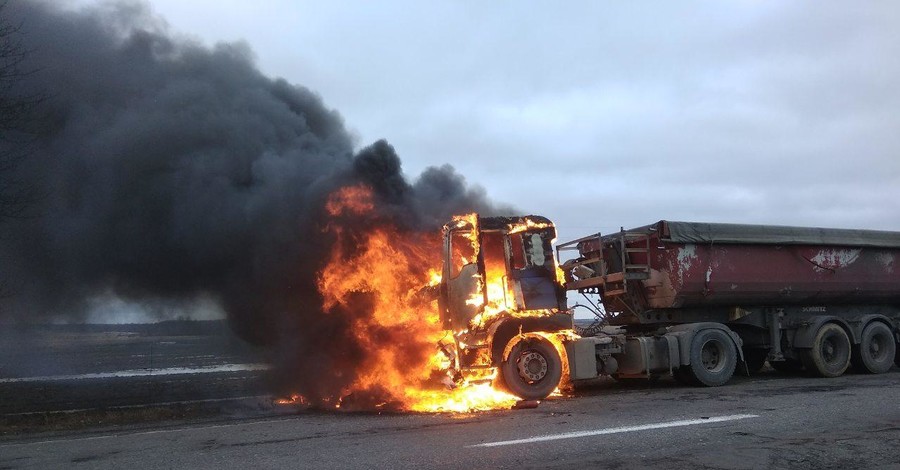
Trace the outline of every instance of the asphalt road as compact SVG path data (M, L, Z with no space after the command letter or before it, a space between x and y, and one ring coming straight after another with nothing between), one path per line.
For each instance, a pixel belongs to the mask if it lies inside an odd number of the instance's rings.
M222 322L171 322L166 324L146 325L60 325L0 330L0 425L6 416L49 412L145 405L183 401L217 400L258 395L266 392L263 376L265 359L262 354L232 337Z
M601 381L579 389L576 397L548 400L535 409L459 415L378 414L302 412L296 414L148 428L130 428L85 433L8 438L0 441L0 468L420 468L571 468L577 466L596 468L900 468L900 373L896 369L880 376L848 375L835 379L788 377L770 371L754 378L737 378L728 385L714 389L681 387L670 381L634 386Z

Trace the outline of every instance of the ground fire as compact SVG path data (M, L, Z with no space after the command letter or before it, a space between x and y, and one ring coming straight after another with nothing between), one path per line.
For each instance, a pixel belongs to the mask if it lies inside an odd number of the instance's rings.
M545 320L560 315L546 307L528 310L524 302L542 302L537 298L523 294L519 283L509 276L507 258L515 269L539 266L549 284L537 290L529 283L524 290L548 295L553 307L558 307L561 288L550 246L555 233L549 221L527 218L480 219L476 214L456 216L444 229L443 250L440 233L402 233L389 222L368 228L363 235L348 233L341 224L342 219L361 217L376 209L373 192L365 185L349 185L332 193L324 206L330 219L323 229L335 241L327 263L318 276L318 287L323 299L325 316L336 309L357 309L352 327L358 341L368 353L353 382L335 395L322 398L316 404L299 394L281 402L340 408L421 411L467 411L508 408L523 398L543 398L556 390L562 373L562 338L573 334L565 322ZM525 377L510 385L511 373L503 373L500 359L533 343L545 348L538 352L522 353L519 362ZM542 385L536 396L521 391L538 383ZM478 225L483 220L490 220L488 228ZM507 322L505 329L497 334L497 327ZM506 257L512 248L517 255ZM546 323L546 331L536 327Z

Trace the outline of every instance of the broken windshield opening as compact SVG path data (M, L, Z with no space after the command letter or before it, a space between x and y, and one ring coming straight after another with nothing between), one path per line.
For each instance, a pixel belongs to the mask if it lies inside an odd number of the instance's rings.
M545 232L523 232L510 235L511 251L511 265L513 269L519 270L528 268L543 267L552 271L553 267L553 253L551 244L552 238L552 234Z

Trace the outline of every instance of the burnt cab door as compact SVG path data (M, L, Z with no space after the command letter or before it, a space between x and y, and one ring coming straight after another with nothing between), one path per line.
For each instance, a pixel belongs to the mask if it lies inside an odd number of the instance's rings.
M507 258L509 262L509 281L515 296L517 310L565 309L565 300L564 293L556 279L556 269L552 246L552 240L556 237L554 228L549 228L509 234L507 240Z
M445 227L444 232L442 286L440 299L441 303L442 321L445 328L460 331L467 328L470 320L482 310L484 302L484 292L479 265L480 252L478 243L472 241L477 239L477 228L467 224L458 224Z

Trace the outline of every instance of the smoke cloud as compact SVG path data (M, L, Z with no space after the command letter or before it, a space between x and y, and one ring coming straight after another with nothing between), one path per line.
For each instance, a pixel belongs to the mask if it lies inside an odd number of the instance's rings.
M385 140L358 150L339 113L326 107L319 96L304 87L265 76L255 67L252 51L243 43L220 43L211 48L175 34L142 3L119 3L69 11L47 2L9 2L2 14L21 22L28 67L37 71L21 84L21 92L45 95L21 175L43 195L22 219L2 222L1 275L9 295L0 300L0 321L81 320L97 299L116 298L171 310L171 304L218 303L239 336L257 343L273 344L286 337L294 350L331 352L318 342L349 340L350 313L324 315L315 279L334 241L323 228L324 205L330 193L346 185L364 183L372 188L377 202L374 215L347 226L347 231L364 231L371 223L390 221L402 232L436 231L451 214L474 210L497 213L480 189L469 187L451 167L429 168L411 182L404 177L398 155ZM302 371L314 377L331 363L309 356ZM15 144L4 142L0 151L10 151Z

